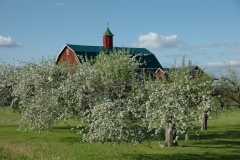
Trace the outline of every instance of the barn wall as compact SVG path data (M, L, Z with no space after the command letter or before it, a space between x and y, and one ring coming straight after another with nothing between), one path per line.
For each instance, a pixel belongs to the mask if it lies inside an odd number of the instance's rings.
M61 62L69 61L71 65L75 65L79 63L78 62L76 59L75 53L69 48L66 46L59 55L58 60L57 58L57 63L59 64L63 63Z
M194 77L198 76L193 73L196 71L200 72L199 71L197 66L190 72L190 76L193 78L196 78ZM199 74L199 73L198 72L198 74Z

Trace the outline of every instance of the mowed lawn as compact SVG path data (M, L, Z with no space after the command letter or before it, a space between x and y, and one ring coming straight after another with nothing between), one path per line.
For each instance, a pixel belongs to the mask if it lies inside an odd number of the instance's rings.
M179 160L194 159L200 160L204 159L215 160L226 159L231 160L236 159L240 159L240 109L223 110L223 112L219 112L217 116L213 114L213 118L209 122L209 127L207 131L202 131L198 130L201 135L197 136L193 133L190 134L190 139L186 142L181 136L178 147L168 148L160 148L157 143L153 141L151 148L145 144L141 144L137 146L132 146L128 144L121 144L119 147L115 148L113 144L109 142L104 144L94 143L85 143L81 142L81 136L77 134L77 130L72 130L62 123L55 125L53 130L49 132L37 133L30 131L24 132L24 130L18 131L18 127L17 122L19 121L20 117L19 113L12 113L9 111L4 111L0 108L0 159L47 159L51 160L58 159L104 159L130 159L128 160L137 159L157 159L175 159ZM71 126L77 124L77 122L71 121ZM162 136L164 139L164 134Z

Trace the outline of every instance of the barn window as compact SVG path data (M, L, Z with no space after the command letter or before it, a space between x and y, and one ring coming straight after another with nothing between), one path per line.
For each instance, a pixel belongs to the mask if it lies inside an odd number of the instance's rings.
M69 49L67 47L66 52L66 54L69 55Z
M198 70L194 70L194 77L198 76Z

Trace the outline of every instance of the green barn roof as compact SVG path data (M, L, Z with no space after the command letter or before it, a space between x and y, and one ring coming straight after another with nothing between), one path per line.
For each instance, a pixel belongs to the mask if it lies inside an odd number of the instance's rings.
M144 48L136 48L124 47L124 49L129 50L131 54L135 55L138 54L142 54L144 55L140 57L137 57L137 60L141 59L140 60L141 63L145 62L147 63L142 65L138 68L143 69L143 68L150 69L159 69L159 68L163 70L163 68L153 53ZM80 62L79 56L85 57L85 55L89 58L93 58L97 56L101 50L106 50L107 52L111 52L112 50L113 49L108 49L104 47L100 46L95 46L77 45L67 44L67 46L73 50L76 54L77 55ZM117 47L114 49L122 49L122 47Z

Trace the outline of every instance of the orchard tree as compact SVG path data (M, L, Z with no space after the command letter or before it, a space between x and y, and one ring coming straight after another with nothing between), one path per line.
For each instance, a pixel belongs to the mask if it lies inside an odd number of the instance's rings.
M96 88L99 87L94 94L98 94L99 99L95 103L91 105L89 109L85 111L85 116L83 116L82 121L88 124L88 128L89 132L87 134L83 134L83 140L90 142L94 141L98 141L102 143L109 140L118 144L124 141L126 141L135 145L143 141L145 137L144 134L144 127L142 121L142 115L144 112L144 105L143 107L144 99L144 95L142 91L142 86L143 82L141 82L139 77L136 71L139 67L140 63L136 61L136 56L132 56L129 51L122 49L124 50L115 50L109 54L102 52L97 56L94 62L93 67L96 72L98 82Z
M211 100L212 86L212 81L203 81L199 78L192 79L189 75L188 71L184 65L181 70L171 72L170 76L171 78L170 82L168 81L154 82L149 79L143 79L143 83L136 80L136 83L131 83L131 88L124 98L121 98L123 93L120 89L119 92L115 92L118 98L114 99L106 99L105 101L101 101L90 109L86 114L90 116L83 120L89 124L89 132L84 135L84 140L91 142L95 140L102 142L110 140L118 144L123 141L132 142L130 143L137 144L146 140L150 143L150 139L145 134L147 127L147 132L154 132L153 137L158 139L161 146L163 145L158 138L162 131L166 130L166 143L168 147L177 145L178 135L186 133L196 125L201 124L201 115L198 111L206 110L210 113L212 106Z
M58 92L61 88L61 86L68 77L70 73L67 67L62 67L55 65L54 61L43 59L39 62L30 62L21 64L21 69L16 77L15 77L18 82L16 86L13 89L13 95L19 98L19 107L22 117L19 123L20 127L24 127L26 129L38 131L47 130L51 129L53 124L66 117L69 111L65 104L65 100L62 100L62 94Z
M13 88L17 85L17 81L15 77L16 77L18 73L20 68L12 64L8 64L3 62L1 62L0 69L0 108L12 107L13 111L18 110L18 97L13 96L12 91L13 93Z
M163 146L159 138L160 134L166 133L166 143L168 147L177 145L178 136L182 134L187 134L189 130L202 123L200 111L206 110L208 115L212 108L211 99L212 85L210 80L203 81L199 78L192 79L189 75L188 67L183 64L181 70L173 70L169 75L169 81L164 81L156 82L151 80L150 76L145 76L145 73L140 74L136 72L141 64L136 59L136 55L131 55L128 50L120 49L122 50L114 50L110 53L100 52L98 56L94 59L86 59L78 66L64 65L57 65L52 61L44 59L38 63L34 62L24 63L20 65L20 69L2 67L1 74L1 78L9 76L14 82L10 91L12 97L17 98L18 102L17 104L22 116L20 123L20 127L39 132L52 129L53 124L63 120L67 125L68 119L75 119L79 121L79 124L86 124L86 130L79 129L79 134L83 134L83 140L89 142L97 141L102 143L109 140L118 145L122 142L127 142L136 145L145 141L150 142L151 137L146 136L147 132L154 133L151 135L159 141L160 146ZM1 82L2 89L7 81ZM16 74L10 74L12 71ZM14 75L14 78L10 76Z
M165 130L165 138L166 146L176 146L179 135L186 134L187 139L187 134L190 129L194 129L198 125L202 123L201 119L201 115L199 115L199 111L203 110L210 112L212 107L211 95L212 91L212 86L211 81L202 81L201 77L192 78L189 74L190 64L186 67L184 63L180 69L173 68L170 72L168 81L161 81L157 83L148 83L149 94L149 98L146 102L146 119L147 123L148 131L154 130L154 135L155 137L163 131L161 130Z
M20 105L22 117L20 123L20 128L24 128L27 130L33 130L39 132L46 130L52 130L53 124L63 120L67 124L68 119L72 119L72 118L80 120L82 119L82 114L85 114L85 111L90 108L90 106L95 104L95 102L99 100L100 87L102 87L98 85L98 78L94 69L89 62L85 62L80 65L82 66L73 66L66 64L57 65L52 61L47 60L43 60L39 63L31 62L24 65L21 73L19 77L18 84L14 89L13 94L20 98Z
M14 79L17 81L17 85L13 87L12 95L19 99L19 106L22 116L20 123L20 127L31 130L40 131L52 129L53 124L61 120L67 121L70 118L74 118L80 121L91 115L93 106L97 105L101 101L107 99L113 100L125 97L131 88L131 83L135 83L136 75L135 70L138 66L138 62L135 61L135 56L130 55L129 51L121 50L114 50L113 53L108 54L101 52L97 58L93 60L87 60L87 62L83 62L80 66L72 66L65 64L57 65L52 61L44 59L39 62L30 62L21 64L17 75L14 75ZM92 64L94 60L94 66Z
M203 83L207 82L210 84L203 89L208 90L209 97L211 100L211 107L203 107L202 112L202 117L201 117L202 119L201 130L207 130L208 126L208 119L210 118L210 114L211 112L215 112L219 110L220 108L217 107L214 103L214 101L216 97L214 94L215 92L214 84L214 80L208 75L203 72L199 72L197 76L196 78L195 76L195 80L199 81L197 82L199 83Z
M226 107L228 108L231 106L235 106L240 107L240 81L236 71L232 66L228 65L226 66L228 73L227 75L222 75L221 78L217 79L216 78L217 84L216 91L219 95L219 101L222 107Z

